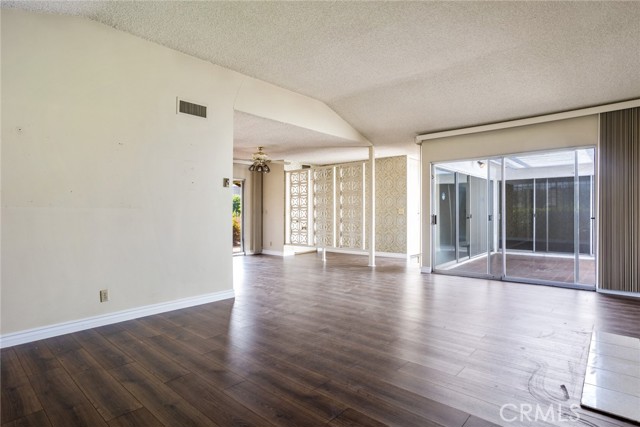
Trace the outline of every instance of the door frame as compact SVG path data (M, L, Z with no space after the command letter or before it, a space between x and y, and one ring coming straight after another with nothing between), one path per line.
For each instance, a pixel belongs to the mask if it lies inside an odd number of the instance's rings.
M467 277L502 280L506 281L587 290L596 290L598 286L598 241L592 237L597 236L598 224L597 210L598 190L597 186L598 178L598 153L597 146L588 145L586 146L569 147L547 150L531 151L490 156L432 162L430 164L431 178L430 182L431 204L431 258L432 272L439 274ZM506 222L503 214L506 210L506 199L505 195L506 185L506 157L557 152L574 152L574 199L578 199L577 188L579 184L578 151L593 149L593 173L591 177L590 206L592 223L590 231L591 235L590 243L593 247L592 254L595 265L595 281L594 285L575 282L576 276L579 280L579 273L576 275L580 261L580 237L575 230L578 226L579 204L574 201L574 282L558 282L541 279L507 276L506 241ZM436 188L436 168L455 173L455 180L456 220L459 214L458 209L458 172L446 167L446 164L467 161L487 161L487 219L487 245L486 249L487 263L487 271L483 274L439 269L436 263L437 220L438 222L436 205L439 194ZM500 186L502 195L498 208L498 212L491 213L494 203L489 206L489 188L492 182L490 171L492 160L499 160L501 164L501 173ZM500 274L492 274L491 267L491 242L494 237L489 235L496 226L500 226L499 247L495 248L495 253L500 253L502 262ZM456 257L455 262L458 263L459 225L456 221ZM535 200L535 193L536 189L534 184L533 191ZM493 193L493 198L499 196Z
M246 255L245 240L245 188L246 180L243 178L232 178L232 187L239 183L240 191L241 206L240 225L240 252L233 252L234 256L242 256ZM233 246L231 250L233 251Z

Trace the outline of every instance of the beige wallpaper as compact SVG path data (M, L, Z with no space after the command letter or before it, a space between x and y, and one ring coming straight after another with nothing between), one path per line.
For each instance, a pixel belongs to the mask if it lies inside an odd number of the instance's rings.
M338 178L338 193L339 225L338 246L342 248L360 249L364 249L364 214L365 210L364 183L364 172L363 163L354 163L352 164L342 165L337 168Z
M397 157L381 158L376 160L376 174L375 178L376 192L376 251L394 253L407 253L407 156L398 156Z

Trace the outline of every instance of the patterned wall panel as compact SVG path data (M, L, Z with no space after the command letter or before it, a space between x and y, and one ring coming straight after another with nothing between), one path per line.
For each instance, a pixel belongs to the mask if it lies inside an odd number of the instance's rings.
M371 190L369 185L370 181L371 168L369 161L365 161L363 165L364 169L364 177L365 181L364 188L364 195L363 208L365 213L364 218L364 224L365 228L364 235L364 249L368 251L370 247L371 226L368 212L369 202L371 195ZM376 158L376 168L378 161ZM376 245L377 248L377 242Z
M357 163L355 164L342 165L337 167L339 182L339 231L338 246L343 248L364 249L364 220L363 222L364 204L363 163Z
M368 249L369 245L368 241L370 225L365 214L370 191L367 184L370 169L367 161L354 163L288 172L288 243L296 245L311 245L319 247L337 247L355 249ZM376 159L376 250L381 252L398 253L407 253L407 156Z
M331 247L335 246L334 235L334 174L334 167L327 167L325 168L318 168L313 170L313 199L314 211L313 215L314 227L314 244L319 247Z
M302 170L300 171L294 171L289 173L289 216L289 236L288 243L295 245L309 245L309 176L310 178L309 170Z
M375 190L376 194L376 251L395 253L407 253L407 156L401 156L397 157L381 158L376 160Z

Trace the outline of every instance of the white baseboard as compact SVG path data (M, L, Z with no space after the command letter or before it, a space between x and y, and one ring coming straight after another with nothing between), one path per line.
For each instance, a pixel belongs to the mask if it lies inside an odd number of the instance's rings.
M432 273L432 268L430 267L421 267L421 273L425 274L429 274Z
M315 246L303 245L294 245L288 244L283 247L285 248L284 249L285 253L292 252L295 254L300 254L313 253L318 251L318 250Z
M311 253L317 253L318 251L317 249L313 248L306 250L298 250L294 251L294 255L299 255Z
M341 248L333 248L327 247L326 249L327 253L338 253L356 255L363 255L368 256L369 252L366 250L357 249ZM404 253L396 253L376 251L375 254L376 257L389 258L407 259L411 257L411 256ZM318 248L318 252L322 250L322 248Z
M357 249L339 248L327 247L325 248L318 248L320 252L323 249L328 253L339 253L343 254L360 255L369 255L368 251Z
M233 289L229 290L217 292L160 303L135 308L77 320L60 323L7 334L0 336L0 348L4 348L39 340L106 325L175 310L199 305L227 299L234 298L235 294Z
M377 257L390 258L407 259L408 255L404 253L400 253L380 252L376 251L375 256Z
M595 290L599 293L622 296L640 298L640 293L631 292L625 291L621 291L602 289L599 288Z
M282 257L291 256L295 255L295 252L291 251L279 251L269 250L263 249L261 253L261 254L265 255L278 256Z

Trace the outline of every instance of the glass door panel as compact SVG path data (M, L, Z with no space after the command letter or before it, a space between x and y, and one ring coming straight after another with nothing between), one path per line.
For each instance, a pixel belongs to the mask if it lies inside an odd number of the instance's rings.
M488 207L487 160L444 163L434 167L434 213L436 214L434 256L434 265L437 270L476 276L487 276L487 267L488 223L487 219Z
M574 180L575 150L511 156L506 158L505 212L506 222L506 261L505 276L541 282L574 283Z
M488 273L487 246L489 242L488 235L488 184L487 176L488 172L487 159L446 164L456 170L457 182L458 218L458 257L456 265L451 267L452 272L473 276L486 277Z
M595 286L596 282L595 265L595 203L594 177L595 173L595 149L583 149L577 151L577 160L579 181L578 190L578 200L579 206L578 211L579 248L578 269L578 283L586 284Z
M548 179L544 178L535 179L534 189L535 193L535 213L534 217L535 225L534 234L535 232L534 249L535 252L548 252L548 204L547 200L548 190Z
M548 248L549 252L572 254L574 253L574 176L570 177L549 178L548 211L549 228L548 239Z
M506 248L514 250L529 251L533 251L533 218L534 214L533 205L533 180L529 179L511 180L507 179L505 191L506 199Z
M435 166L434 171L435 178L434 187L434 193L435 231L434 235L435 241L435 267L437 268L456 260L456 181L455 172L450 171Z
M488 162L489 168L488 172L489 180L489 200L490 202L488 211L489 225L489 274L494 277L503 277L503 257L501 239L502 222L501 221L501 197L502 175L502 159L493 159Z
M469 199L470 195L469 188L469 175L457 172L457 211L458 233L458 260L470 259L470 224L471 214L469 211Z
M470 247L470 257L476 257L482 254L486 254L488 242L487 233L488 235L487 223L488 189L486 177L469 176L468 185L468 202L467 206L468 220L468 232ZM486 166L486 161L481 163Z
M572 149L499 157L490 159L449 162L434 166L433 199L437 221L434 227L434 269L441 272L471 276L486 276L534 283L596 285L596 267L594 231L594 181L594 149Z

